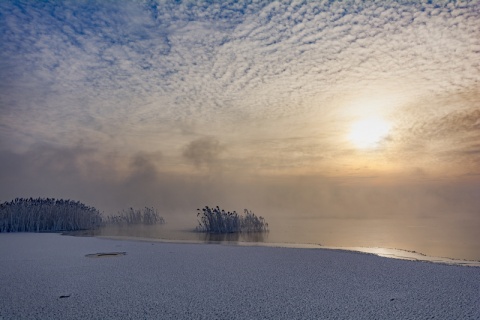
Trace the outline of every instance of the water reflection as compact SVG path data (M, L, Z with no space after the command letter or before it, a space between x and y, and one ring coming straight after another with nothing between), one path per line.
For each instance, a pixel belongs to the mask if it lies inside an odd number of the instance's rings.
M268 232L259 233L261 232L241 233L230 233L224 234L204 233L196 232L197 236L198 236L198 240L205 242L215 242L215 243L219 242L223 243L224 242L265 242L268 238Z
M115 225L113 226L108 226L93 230L85 230L70 232L68 232L69 235L84 236L126 237L145 238L171 240L183 240L187 241L215 243L236 242L266 242L268 239L268 232L229 233L225 234L218 234L201 232L185 229L172 229L165 225L134 225L126 226Z
M480 223L476 220L430 219L418 219L413 221L392 219L291 219L272 221L270 233L247 233L213 234L196 232L190 227L180 224L121 226L111 226L88 232L81 231L76 235L84 235L113 237L158 239L168 241L206 242L211 243L251 243L256 242L264 244L272 243L295 244L312 244L330 247L396 248L412 252L416 251L432 257L444 257L480 261L480 239L478 235Z

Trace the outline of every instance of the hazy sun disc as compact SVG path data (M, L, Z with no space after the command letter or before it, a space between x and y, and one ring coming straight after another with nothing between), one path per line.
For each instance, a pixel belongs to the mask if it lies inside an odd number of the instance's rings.
M380 118L376 117L372 117L365 119L361 120L353 124L349 136L349 140L358 148L373 148L377 146L380 141L388 135L390 128L390 124L386 121Z

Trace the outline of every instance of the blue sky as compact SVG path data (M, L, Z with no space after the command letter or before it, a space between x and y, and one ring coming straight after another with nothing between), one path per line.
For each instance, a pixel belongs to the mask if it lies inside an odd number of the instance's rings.
M48 193L62 194L74 198L78 194L102 206L102 200L85 190L109 189L110 203L126 196L129 185L141 190L167 188L162 181L179 182L178 190L199 177L219 180L223 185L229 178L242 182L242 191L265 176L284 181L286 190L294 189L299 176L320 177L313 188L332 191L332 185L408 184L412 180L433 184L440 180L450 188L450 180L468 199L475 188L464 191L465 185L477 183L480 172L480 27L480 5L478 1L189 1L10 1L0 1L0 145L3 182L2 191L6 197ZM367 148L360 147L350 138L355 124L373 116L388 124L388 131ZM142 190L143 196L132 196L132 202L156 202ZM55 177L47 189L44 176ZM214 195L204 196L197 199L215 199Z

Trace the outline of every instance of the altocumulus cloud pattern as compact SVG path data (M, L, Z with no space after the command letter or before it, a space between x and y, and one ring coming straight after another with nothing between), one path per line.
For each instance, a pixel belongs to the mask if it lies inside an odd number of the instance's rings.
M331 139L344 133L335 121L348 121L375 106L377 100L383 103L382 110L394 118L397 111L408 111L398 121L388 143L398 144L391 157L398 157L398 152L420 151L423 145L417 136L434 137L437 129L454 139L474 135L479 121L478 109L472 108L471 101L478 101L480 72L480 6L478 1L204 1L1 1L0 6L0 68L3 80L0 85L0 121L1 145L3 149L20 151L40 143L69 147L81 144L117 151L126 145L135 152L150 150L161 151L166 158L188 154L184 148L197 138L210 139L230 148L231 163L240 162L254 154L258 155L256 167L274 163L280 154L287 154L295 167L341 156L346 150L337 151L342 140ZM462 156L471 157L471 141L457 145ZM346 102L367 97L375 100L365 107ZM448 150L438 145L438 156L444 155Z

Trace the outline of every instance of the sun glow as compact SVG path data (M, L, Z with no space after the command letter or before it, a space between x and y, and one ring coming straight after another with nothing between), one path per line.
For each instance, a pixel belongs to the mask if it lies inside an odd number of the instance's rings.
M382 118L376 117L372 117L364 119L355 122L352 126L348 138L357 148L365 149L370 148L374 148L378 146L379 142L387 136L390 130L390 124Z

